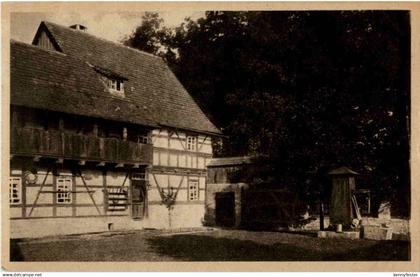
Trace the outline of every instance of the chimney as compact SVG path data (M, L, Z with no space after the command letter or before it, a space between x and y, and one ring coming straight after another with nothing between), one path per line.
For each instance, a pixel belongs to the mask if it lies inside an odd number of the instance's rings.
M87 31L87 27L84 26L80 24L73 24L75 25L71 25L70 28L77 30L83 31L85 32Z

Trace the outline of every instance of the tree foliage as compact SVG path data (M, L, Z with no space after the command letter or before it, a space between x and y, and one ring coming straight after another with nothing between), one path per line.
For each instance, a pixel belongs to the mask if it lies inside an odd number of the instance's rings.
M214 11L195 21L188 19L178 27L162 31L159 24L149 24L146 20L136 31L134 37L138 37L139 43L129 42L128 45L159 54L169 62L179 79L217 126L221 127L229 138L217 154L222 155L261 154L268 158L272 169L268 175L280 185L288 185L306 196L319 190L319 184L313 181L335 167L346 165L362 173L368 186L384 197L398 196L408 210L410 196L409 168L410 39L409 16L407 12L384 11L288 12L232 12ZM165 51L158 52L156 47L149 51L148 44L156 45L156 41L165 47ZM150 21L162 23L156 14Z

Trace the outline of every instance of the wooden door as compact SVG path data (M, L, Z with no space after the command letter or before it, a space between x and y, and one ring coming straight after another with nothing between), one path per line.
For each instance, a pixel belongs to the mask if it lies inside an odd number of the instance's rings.
M146 187L145 181L139 180L132 180L131 189L131 214L133 219L140 219L144 218L146 211L147 192Z

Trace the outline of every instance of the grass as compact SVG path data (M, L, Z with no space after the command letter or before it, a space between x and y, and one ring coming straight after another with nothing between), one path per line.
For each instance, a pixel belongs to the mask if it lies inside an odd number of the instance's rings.
M256 232L236 230L221 230L212 232L185 234L177 234L161 236L161 232L137 232L114 236L99 235L86 238L73 237L70 239L46 241L41 240L25 241L12 240L11 256L17 261L21 260L28 261L402 261L409 260L410 241L381 241L334 239L321 239L309 234L296 234L272 232Z

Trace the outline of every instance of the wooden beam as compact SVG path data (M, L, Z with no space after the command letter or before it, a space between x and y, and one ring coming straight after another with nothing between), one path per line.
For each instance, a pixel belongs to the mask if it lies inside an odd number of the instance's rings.
M185 151L189 151L187 149L186 143L187 145L186 140L181 139L177 131L175 131L175 133L180 141L180 143ZM184 141L185 143L185 144L183 143Z
M48 167L47 172L42 183L41 184L40 188L32 205L32 207L29 213L28 217L30 217L38 201L40 195L44 186L48 176L51 170L51 168L49 168Z
M161 133L162 129L159 129L159 131L158 135L156 136L153 135L153 131L151 131L151 143L154 144L157 138L157 136L159 136Z
M204 139L199 148L197 148L197 152L200 152L204 144L208 137L208 135L206 135ZM198 140L199 136L197 136L197 146L198 144Z
M89 189L83 176L82 177L82 172L79 170L78 172L79 176L81 179L86 190L87 193L88 191L89 198L90 196L92 202L96 208L97 211L99 215L103 215L102 214L95 201L92 194Z

